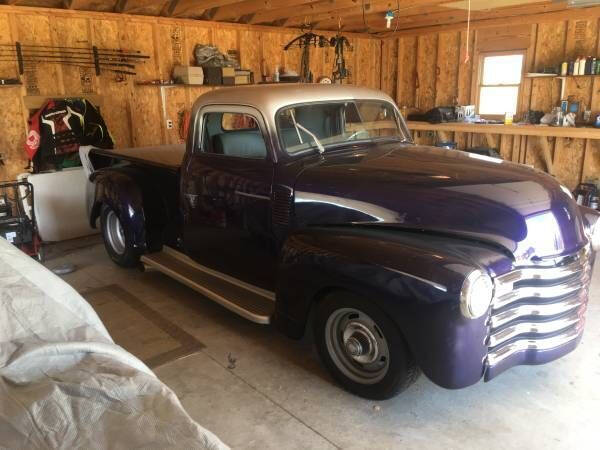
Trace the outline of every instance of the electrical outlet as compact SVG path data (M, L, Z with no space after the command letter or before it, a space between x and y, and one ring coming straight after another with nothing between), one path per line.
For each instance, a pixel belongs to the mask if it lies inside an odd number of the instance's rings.
M166 125L167 129L173 129L174 125L172 120L170 119L169 118L166 122Z

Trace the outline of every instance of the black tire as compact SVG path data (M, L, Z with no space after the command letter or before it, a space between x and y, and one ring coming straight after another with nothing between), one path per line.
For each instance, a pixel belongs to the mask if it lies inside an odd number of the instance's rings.
M317 349L324 364L336 380L347 390L361 397L374 400L383 400L391 398L408 388L418 377L420 372L397 325L376 305L350 292L336 291L323 299L317 304L314 322L314 338ZM360 350L367 348L374 350L366 355L367 359L373 357L375 361L365 365L357 362L355 358L365 358L356 352L357 346L351 347L355 352L354 356L350 355L348 344L349 339L344 340L343 332L351 333L350 338L359 337L352 342L358 342ZM364 340L363 330L371 329L370 339ZM360 345L362 343L371 342L371 345ZM338 325L347 325L341 330Z
M111 259L118 265L124 267L136 267L139 263L140 254L135 248L130 240L128 230L121 224L117 213L107 205L103 205L101 213L101 227L104 244L107 252ZM114 228L119 227L120 232ZM120 235L118 238L116 235Z

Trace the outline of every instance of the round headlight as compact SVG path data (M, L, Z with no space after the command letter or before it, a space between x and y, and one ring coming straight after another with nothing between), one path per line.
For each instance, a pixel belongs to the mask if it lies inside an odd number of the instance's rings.
M494 287L491 278L479 270L473 270L467 277L463 283L460 296L461 310L462 314L468 318L473 319L483 316L488 310L492 300Z

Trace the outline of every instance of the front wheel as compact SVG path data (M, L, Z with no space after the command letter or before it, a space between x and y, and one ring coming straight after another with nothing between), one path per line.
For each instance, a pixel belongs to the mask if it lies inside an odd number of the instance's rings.
M391 398L404 390L418 378L419 371L398 328L388 316L372 303L351 293L336 292L323 299L317 306L314 330L317 348L324 363L337 381L350 392L369 399L380 400Z
M139 261L139 253L133 245L116 212L111 208L105 205L102 209L101 218L101 226L104 244L108 254L115 263L123 267L133 267L137 265Z

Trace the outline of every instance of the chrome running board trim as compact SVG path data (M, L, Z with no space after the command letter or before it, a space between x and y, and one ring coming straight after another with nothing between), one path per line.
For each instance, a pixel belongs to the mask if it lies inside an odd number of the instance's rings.
M258 287L240 280L218 271L211 269L196 262L186 255L168 246L163 246L163 252L168 255L173 257L194 268L208 274L221 279L227 282L257 294L265 298L274 302L275 300L275 293Z
M275 308L274 298L275 294L195 263L188 257L172 249L165 247L163 251L142 256L141 260L145 267L155 269L187 286L235 313L246 319L259 324L269 324Z

